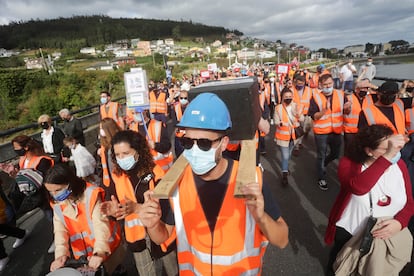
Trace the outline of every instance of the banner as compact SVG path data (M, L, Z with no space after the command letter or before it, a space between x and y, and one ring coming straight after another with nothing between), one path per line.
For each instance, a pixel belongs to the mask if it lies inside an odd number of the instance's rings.
M127 107L129 108L140 107L144 109L149 107L149 97L148 84L146 75L146 71L141 68L131 68L131 72L124 73L124 82L126 93Z

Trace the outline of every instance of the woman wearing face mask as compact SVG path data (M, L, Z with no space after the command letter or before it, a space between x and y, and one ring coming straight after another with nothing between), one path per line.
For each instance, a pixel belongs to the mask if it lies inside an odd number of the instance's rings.
M44 151L51 157L52 157L55 162L61 162L61 152L63 148L63 140L65 136L62 130L56 127L52 127L52 122L50 116L46 114L42 114L38 119L38 124L43 130L41 135Z
M66 261L73 254L74 259L78 259L82 256L86 256L88 260L88 266L96 270L102 263L110 276L123 259L123 252L121 244L121 240L120 227L116 221L107 218L101 215L99 208L104 197L104 193L103 189L95 186L75 176L69 167L65 164L58 164L49 170L44 179L44 186L49 193L51 203L54 213L54 236L56 248L55 251L55 258L50 267L50 271L54 271L64 266Z
M112 175L116 189L116 195L111 195L111 200L102 204L101 210L103 214L112 216L119 220L124 219L124 232L128 247L133 253L137 269L140 275L161 275L163 266L168 275L177 275L177 264L175 250L175 243L167 243L163 248L151 242L150 248L147 247L146 234L146 230L140 222L140 218L137 214L144 200L143 192L153 189L158 181L164 174L163 170L159 166L154 163L148 144L145 138L137 132L129 130L119 132L112 138L112 160L114 164Z
M414 212L414 206L409 175L404 161L400 159L400 151L408 140L404 135L394 135L392 129L384 125L372 125L360 129L338 165L338 178L341 185L341 189L330 212L328 225L325 236L325 242L329 244L335 242L331 250L327 270L327 275L352 275L357 269L357 275L398 275L398 273L410 259L412 248L412 237L406 227ZM378 219L372 231L373 240L368 253L362 257L358 249L361 242L357 239L364 230L370 216ZM346 258L344 254L338 254L344 248L343 253L353 247L355 259Z
M179 102L174 103L174 104L171 109L171 117L173 121L174 126L176 126L180 121L189 102L188 97L188 91L190 89L188 84L186 83L185 82L186 86L182 85L179 97ZM182 153L184 149L181 144L179 140L179 138L183 136L186 132L177 128L175 130L175 137L174 141L175 153L176 158L178 158ZM188 89L188 90L184 90L184 89Z
M300 126L299 120L303 120L302 110L298 104L292 101L293 99L293 92L287 87L282 90L281 95L282 103L276 106L275 111L274 119L276 128L275 135L275 140L277 144L280 147L282 156L281 160L282 178L282 185L284 186L288 185L288 173L289 175L288 165L291 155L293 149L296 142L299 137L296 137L294 129Z
M113 119L109 118L105 118L101 120L99 131L100 145L101 145L97 152L97 155L100 156L100 160L102 168L102 179L103 187L105 191L105 199L108 200L110 199L110 195L115 193L115 189L114 184L111 178L110 171L112 170L113 166L111 159L111 143L112 137L118 132L122 130L117 123Z

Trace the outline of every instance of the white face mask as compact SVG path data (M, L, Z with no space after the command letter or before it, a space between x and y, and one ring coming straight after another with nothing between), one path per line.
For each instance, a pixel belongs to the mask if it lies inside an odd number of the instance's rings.
M188 104L188 100L186 99L180 99L180 103L181 105L185 105Z
M141 123L142 121L142 119L141 114L136 114L132 115L134 116L134 121L138 123Z
M218 148L211 148L210 150L206 151L199 149L198 145L194 144L191 149L185 149L183 153L184 156L189 162L193 172L198 175L203 175L207 173L213 169L217 165L216 158L216 151L221 146L221 141L217 147Z

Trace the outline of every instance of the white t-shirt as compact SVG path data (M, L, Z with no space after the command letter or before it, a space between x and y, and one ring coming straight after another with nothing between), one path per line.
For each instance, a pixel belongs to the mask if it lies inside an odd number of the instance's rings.
M356 72L356 69L354 65L352 65L346 64L342 66L340 73L341 73L343 77L343 81L352 81L353 79L353 71Z
M94 173L96 164L96 162L93 156L85 147L80 144L77 144L75 149L71 149L71 155L70 160L73 160L75 165L76 171L76 175L79 177L86 177Z
M406 192L403 175L397 164L394 164L389 167L378 180L376 184L372 187L371 192L374 217L385 217L383 216L393 217L402 209L403 209L407 201ZM336 225L343 228L353 235L355 235L360 229L364 227L370 214L369 192L361 196L353 194L339 221L337 221ZM366 167L362 166L362 171L364 171ZM386 203L389 199L389 203L387 206Z
M51 127L49 132L47 133L44 129L41 135L43 145L45 153L53 154L54 152L53 146L52 137L54 130L54 129L55 128Z

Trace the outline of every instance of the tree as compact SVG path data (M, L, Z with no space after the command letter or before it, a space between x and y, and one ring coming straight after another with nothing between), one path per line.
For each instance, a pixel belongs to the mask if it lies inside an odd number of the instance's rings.
M181 26L177 25L172 29L172 35L175 40L180 40L181 38L181 32L180 27Z

